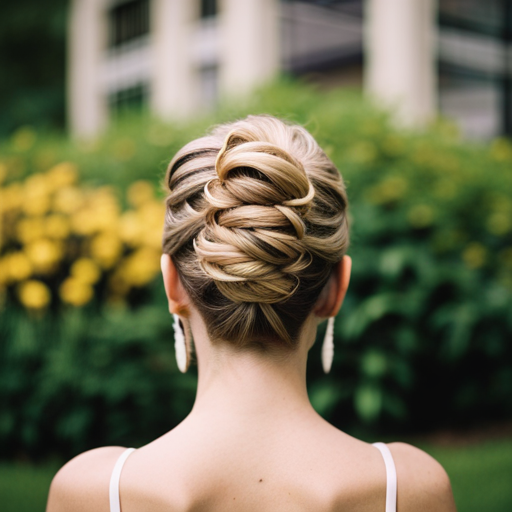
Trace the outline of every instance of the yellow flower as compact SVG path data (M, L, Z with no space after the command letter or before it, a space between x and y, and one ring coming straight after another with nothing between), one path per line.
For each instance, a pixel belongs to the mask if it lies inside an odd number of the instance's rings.
M162 240L163 220L161 223L155 226L148 226L148 229L144 231L143 242L147 247L152 248L160 252L161 252L162 248Z
M101 203L108 203L112 205L118 205L118 197L115 189L111 186L103 186L91 191L91 196L92 200L97 201Z
M120 218L119 229L119 233L122 240L130 246L135 247L145 245L155 248L159 250L161 246L161 242L164 214L165 216L165 208L164 204L158 201L152 200L142 205L138 210L125 212Z
M48 179L44 174L40 173L34 173L27 178L24 183L25 189L25 195L32 196L37 196L43 194L48 194L51 190Z
M91 300L93 296L93 290L91 285L75 277L69 277L60 285L59 292L60 296L63 301L71 305L78 307L83 306Z
M74 163L65 161L58 164L53 167L47 172L47 176L51 185L53 189L56 189L69 186L73 184L77 181L78 177L78 172L77 167Z
M481 243L473 242L466 247L462 254L462 257L465 263L469 268L474 269L481 267L485 264L487 257L487 250Z
M27 214L36 216L40 215L44 215L48 210L50 206L50 197L42 195L38 195L37 197L25 197L22 206L23 211Z
M54 214L47 217L44 222L44 231L47 236L51 238L60 239L65 239L69 235L70 231L70 224L68 219L62 215L58 214Z
M149 224L163 226L163 221L165 214L165 206L163 202L157 201L152 201L145 204L138 210L144 224Z
M60 245L48 239L40 239L31 243L26 246L26 254L33 265L36 272L47 273L53 271L59 261L62 257L62 249Z
M67 214L71 214L79 209L82 205L84 200L82 191L75 187L69 186L60 189L56 191L53 201L53 209L57 212L59 212Z
M44 215L50 206L50 195L51 191L48 185L47 179L43 174L37 173L28 178L25 183L22 200L22 208L24 212L30 215Z
M21 284L18 290L18 294L20 301L26 308L30 309L39 310L45 308L49 303L51 299L51 293L48 287L40 281L36 280L30 280Z
M128 284L134 286L144 286L153 280L158 273L160 268L160 252L148 248L144 248L138 250L126 258L121 265L121 278Z
M116 234L112 233L103 233L98 235L91 241L90 250L91 255L94 260L99 263L100 266L105 269L111 268L118 260L122 254L123 246Z
M149 247L153 248L160 252L161 251L162 235L165 212L165 207L162 203L158 203L153 201L144 207L142 212L143 214L143 223L146 228L143 232L143 243Z
M117 230L120 212L119 203L115 197L109 193L99 193L93 200L91 203L90 208L94 214L97 230L107 231L110 230Z
M26 279L31 275L32 271L32 266L30 261L26 255L22 252L17 252L9 254L5 257L4 261L5 269L4 267L5 277L8 279L15 282L18 281L22 281Z
M25 244L28 244L44 236L44 225L43 218L39 217L34 217L30 218L23 218L19 220L16 226L16 233L18 240Z
M20 183L13 183L13 184L5 188L1 191L0 212L2 209L3 211L14 210L20 207L23 198L22 193L22 187Z
M72 277L85 283L91 285L97 282L101 276L101 270L94 261L88 258L80 258L74 262L70 269L70 273Z
M82 209L82 210L75 212L71 218L71 224L73 232L83 236L88 236L93 234L99 230L98 221L99 217L98 212L87 209Z
M141 206L143 204L152 200L154 196L153 186L148 181L140 180L135 182L128 188L127 195L128 201L132 206L137 207Z
M118 228L120 209L118 201L111 189L107 187L103 187L94 191L89 192L80 210L74 212L71 220L73 231L78 234L88 236L100 231L114 231Z
M140 217L135 211L127 211L121 216L119 226L119 236L124 242L132 246L140 245L143 235L144 227L140 221Z
M413 227L418 228L423 228L428 226L432 224L434 216L434 212L430 206L424 204L420 204L415 206L410 209L407 215L409 222Z

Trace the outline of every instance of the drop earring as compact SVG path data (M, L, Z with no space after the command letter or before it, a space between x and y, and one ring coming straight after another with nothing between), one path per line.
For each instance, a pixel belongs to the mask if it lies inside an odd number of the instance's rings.
M321 356L323 369L326 374L330 372L332 365L334 353L334 317L330 317L328 320L326 331L323 343L322 348Z
M174 328L175 348L175 353L178 369L183 373L187 372L190 362L190 335L189 328L184 326L183 322L177 314L173 314L174 319L173 330Z

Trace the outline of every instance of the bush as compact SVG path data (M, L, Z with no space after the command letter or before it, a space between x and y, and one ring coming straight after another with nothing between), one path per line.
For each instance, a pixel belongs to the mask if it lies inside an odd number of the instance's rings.
M142 435L148 440L161 434L191 407L195 382L193 376L177 381L173 372L174 364L170 347L173 334L168 321L164 294L155 279L159 274L160 242L165 209L162 201L155 198L153 186L148 181L137 180L127 188L127 210L121 211L119 194L110 187L90 187L79 184L76 165L62 161L46 172L30 174L25 180L11 182L1 190L3 238L0 261L0 285L4 306L1 314L0 383L3 406L0 415L1 456L8 457L28 451L32 456L43 455L51 449L69 455L99 444L140 441ZM162 402L169 405L162 414Z
M183 418L193 401L194 375L178 376L172 353L172 331L156 264L162 213L148 182L157 184L174 152L187 141L202 134L210 123L265 111L306 125L338 166L347 182L351 204L353 276L349 293L336 325L336 353L331 375L321 376L319 346L313 347L309 369L310 396L315 407L336 425L352 432L417 431L512 416L512 380L512 198L512 147L502 139L487 145L461 141L454 125L442 120L421 134L394 129L387 115L348 91L320 92L300 84L282 82L260 90L247 103L219 110L215 119L203 119L186 126L171 126L147 119L127 119L95 142L75 143L23 129L3 144L0 160L5 180L0 199L4 237L0 251L4 305L0 315L0 435L3 457L26 451L33 457L55 451L68 455L98 444L138 444L172 427ZM68 186L76 189L85 210L83 222L73 221L75 213L60 212L72 227L61 239L59 256L46 268L35 269L27 245L48 236L56 200ZM89 302L64 292L66 279L84 280L88 269L94 291ZM118 239L118 252L106 265L93 250L93 240L107 234L106 240ZM16 280L4 270L25 252L33 269ZM131 239L130 219L141 219L143 202L152 205L144 224L153 226ZM45 210L28 199L40 195L45 182L53 195ZM21 234L32 222L35 239L26 242ZM126 263L143 249L138 266ZM136 268L150 268L138 281ZM46 293L34 288L34 280L47 287ZM58 181L77 180L80 174L85 185ZM90 221L89 232L79 232ZM98 207L111 213L98 215ZM22 292L31 283L32 292Z

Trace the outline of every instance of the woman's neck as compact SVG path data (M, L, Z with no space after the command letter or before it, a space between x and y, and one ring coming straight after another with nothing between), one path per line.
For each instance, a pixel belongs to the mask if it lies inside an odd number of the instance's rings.
M313 339L316 328L307 322L298 348L285 354L279 355L250 351L236 350L226 344L212 344L208 338L204 324L200 318L191 318L191 324L194 335L199 377L196 399L191 415L198 416L207 415L211 418L215 416L233 416L240 419L246 418L250 420L262 419L308 411L314 412L309 401L306 385L306 373L307 355L309 346L308 339Z

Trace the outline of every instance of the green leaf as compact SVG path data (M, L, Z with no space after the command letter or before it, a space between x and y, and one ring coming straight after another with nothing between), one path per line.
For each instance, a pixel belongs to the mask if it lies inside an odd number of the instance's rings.
M361 362L361 368L362 372L366 377L373 378L378 378L382 376L386 373L388 366L386 356L382 352L371 349L363 355Z
M375 420L380 414L382 407L382 390L374 384L366 383L368 384L363 384L356 389L354 400L355 408L360 418L365 422L369 423Z

